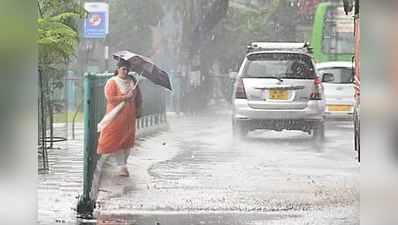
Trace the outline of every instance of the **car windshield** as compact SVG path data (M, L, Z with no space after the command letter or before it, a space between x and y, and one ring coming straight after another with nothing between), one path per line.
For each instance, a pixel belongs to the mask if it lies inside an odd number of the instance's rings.
M329 68L319 69L319 72L323 79L323 75L327 73L329 74L333 74L334 79L331 81L323 82L328 83L338 83L336 84L352 83L353 81L353 73L352 68L345 68L339 67L341 68Z
M288 79L313 79L315 76L314 69L311 58L307 55L294 53L261 53L257 54L252 54L247 57L248 60L245 66L243 73L243 77L252 78L265 78Z

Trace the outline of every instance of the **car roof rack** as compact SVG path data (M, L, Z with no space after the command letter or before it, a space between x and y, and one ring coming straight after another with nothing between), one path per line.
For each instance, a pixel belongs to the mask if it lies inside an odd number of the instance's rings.
M271 51L275 50L276 51L280 50L299 51L297 52L313 53L312 48L309 42L253 42L247 46L247 53L255 52L260 51Z

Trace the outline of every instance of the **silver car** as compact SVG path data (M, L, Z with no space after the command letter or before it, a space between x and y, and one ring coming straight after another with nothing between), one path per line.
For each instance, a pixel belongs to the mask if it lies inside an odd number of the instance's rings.
M243 137L247 135L249 131L260 129L266 129L278 131L289 130L299 130L313 135L317 140L321 140L324 136L324 120L323 116L325 109L324 95L321 81L316 72L311 52L308 44L300 43L273 43L262 42L258 43L253 43L248 47L248 52L241 66L236 79L234 87L233 101L233 116L232 121L234 134L239 137Z

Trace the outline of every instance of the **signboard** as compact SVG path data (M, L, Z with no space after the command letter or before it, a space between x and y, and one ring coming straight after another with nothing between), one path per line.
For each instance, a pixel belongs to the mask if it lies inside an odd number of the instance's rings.
M85 10L89 13L88 14L84 21L84 37L87 38L105 38L106 36L109 32L109 6L107 3L99 2L88 2L84 4L84 6Z

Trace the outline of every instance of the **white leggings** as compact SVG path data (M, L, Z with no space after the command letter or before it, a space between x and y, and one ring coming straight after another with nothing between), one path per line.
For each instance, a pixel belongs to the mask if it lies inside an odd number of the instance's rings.
M122 149L116 152L112 153L106 155L107 159L110 160L116 164L116 166L125 166L127 165L127 161L130 154L130 149Z

